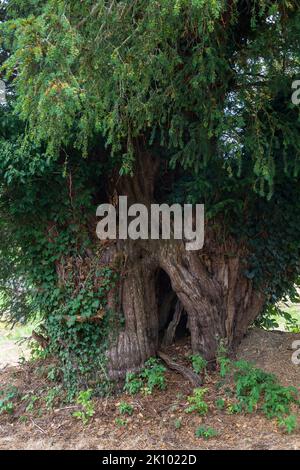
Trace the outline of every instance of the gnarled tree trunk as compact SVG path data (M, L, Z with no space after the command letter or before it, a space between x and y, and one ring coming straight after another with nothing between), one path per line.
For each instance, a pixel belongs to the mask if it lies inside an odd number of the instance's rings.
M168 291L164 292L164 298L159 298L156 279L162 269L170 279L170 287L187 314L193 353L199 353L207 360L213 362L221 339L226 341L229 348L234 348L244 336L249 326L261 311L265 300L263 295L255 289L252 282L244 275L247 252L246 248L231 238L220 243L215 232L207 230L204 249L200 251L186 251L184 242L172 240L118 241L116 245L116 253L121 252L125 262L121 278L120 299L121 309L125 319L125 326L107 352L110 377L114 379L124 378L127 372L133 372L139 370L148 358L157 354L161 339L159 333L161 303L166 299L165 305L171 305L172 292ZM127 195L129 204L137 202L146 204L149 208L154 199L154 184L157 165L150 157L143 157L143 167L137 163L134 177L121 180L116 187L118 195Z
M108 353L109 361L109 375L114 378L122 378L127 371L133 372L137 371L150 356L156 355L158 348L158 323L156 290L155 279L155 265L151 258L143 258L137 253L131 256L126 266L126 271L123 275L121 290L121 306L125 319L126 325L124 331L121 331L117 340Z
M264 304L264 296L253 288L252 282L244 276L243 258L237 254L230 258L225 254L215 254L209 257L201 252L187 252L182 242L150 241L142 243L131 242L132 252L128 256L121 290L122 294L121 305L125 320L125 327L108 353L110 377L123 378L127 371L137 371L148 358L156 354L160 346L159 329L159 299L157 295L156 276L161 268L170 278L172 288L188 317L188 325L191 336L191 346L194 353L199 353L208 361L214 361L220 341L225 339L229 348L234 348L244 336L249 326L261 311Z

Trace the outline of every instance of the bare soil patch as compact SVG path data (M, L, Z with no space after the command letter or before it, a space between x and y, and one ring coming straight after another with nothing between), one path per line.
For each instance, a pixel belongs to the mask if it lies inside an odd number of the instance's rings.
M124 449L170 450L219 449L300 449L300 433L299 429L292 435L287 435L277 428L276 423L267 419L259 414L247 415L231 415L217 409L214 404L218 395L216 384L219 379L215 372L206 378L205 386L209 388L208 399L210 410L207 416L203 417L185 413L188 395L192 393L192 385L174 372L167 371L167 391L157 392L150 396L139 395L134 398L123 394L115 397L94 400L96 413L88 425L84 426L71 415L73 410L67 405L62 405L49 411L40 400L31 414L26 413L22 401L17 406L13 416L0 415L0 449ZM248 334L238 352L237 357L254 362L263 369L277 374L282 384L300 387L300 367L291 363L292 342L300 337L296 334L277 332L271 332L255 329ZM49 384L46 377L40 376L36 372L41 363L28 363L22 366L5 368L0 371L0 388L10 385L17 386L22 395L46 389ZM121 400L134 405L134 413L129 419L126 427L118 427L114 419L119 416L118 406ZM173 357L184 362L186 357L190 354L189 343L183 340L168 351ZM218 437L206 441L195 437L195 429L202 424L212 427L218 431ZM181 427L177 430L175 424L181 418Z
M27 355L27 348L18 344L12 340L5 334L6 330L0 328L0 370L9 365L18 365L20 357Z

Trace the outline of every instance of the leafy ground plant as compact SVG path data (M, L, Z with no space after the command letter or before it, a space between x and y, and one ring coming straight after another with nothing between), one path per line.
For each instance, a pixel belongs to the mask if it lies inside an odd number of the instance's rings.
M27 394L22 397L22 401L26 402L26 413L30 413L34 411L36 402L39 400L39 396L34 394L29 394L31 393Z
M118 417L115 419L115 423L117 427L126 427L127 425L127 420L123 418Z
M229 358L228 357L228 351L226 346L224 342L220 342L217 353L217 363L219 370L220 376L223 380L230 371L231 362Z
M73 413L73 417L77 418L77 419L81 420L84 425L88 424L89 420L92 418L95 413L94 407L91 399L92 395L92 390L90 389L85 391L81 391L78 395L76 402L77 404L81 406L81 410L79 410Z
M177 418L176 420L175 418L174 425L176 430L177 430L181 429L182 425L182 418Z
M151 358L145 363L145 367L142 371L140 375L142 379L146 382L146 387L145 392L151 394L155 388L162 390L166 388L165 376L166 368L155 358Z
M11 386L6 389L2 390L0 390L0 414L5 413L12 414L14 410L14 405L13 400L16 399L19 393L17 388L13 386Z
M125 380L124 391L128 392L130 395L134 395L142 390L147 394L152 394L155 388L162 390L164 390L166 387L165 375L166 369L156 358L150 358L145 364L145 366L139 374L128 373Z
M280 384L276 376L266 372L256 367L247 361L242 360L230 363L230 368L234 384L234 392L235 402L228 405L227 409L230 414L243 412L250 413L258 411L262 412L268 419L277 419L279 426L284 428L289 433L296 429L297 423L295 416L291 414L291 410L292 406L300 406L299 393L297 389L293 387L285 387Z
M129 395L134 395L140 392L143 386L143 382L141 378L135 374L133 373L127 373L125 381L124 390L124 391L128 392Z
M279 427L284 429L287 434L290 434L296 430L297 426L297 417L294 415L290 415L285 418L280 418L278 421Z
M208 363L207 362L201 355L197 354L195 355L191 355L190 357L190 361L191 359L193 369L195 373L199 374L205 371L206 368Z
M222 398L218 398L215 402L215 404L217 408L217 409L222 410L225 408L225 400Z
M210 427L202 426L201 426L197 428L195 432L195 436L198 438L203 438L207 440L211 438L216 437L218 434L218 432L214 429Z
M186 414L187 413L197 412L200 415L205 415L208 411L208 405L206 401L204 399L204 395L207 393L208 389L206 388L196 388L198 389L194 389L193 395L188 397L188 400L189 406L186 410Z
M122 415L127 415L131 416L133 414L134 408L133 406L125 402L121 402L118 406L119 413Z
M45 402L47 409L49 409L53 408L55 402L60 396L62 392L61 387L57 386L49 389L45 397Z

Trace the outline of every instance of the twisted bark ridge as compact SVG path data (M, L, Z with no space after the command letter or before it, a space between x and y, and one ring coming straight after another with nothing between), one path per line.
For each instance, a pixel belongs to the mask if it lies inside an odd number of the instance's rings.
M249 326L261 311L265 300L263 295L255 289L251 280L247 279L244 275L247 250L232 239L220 243L215 235L207 233L204 249L200 251L187 251L184 242L175 240L116 241L115 256L121 252L125 261L121 278L120 299L121 310L125 319L125 326L113 342L110 349L107 353L110 377L114 379L123 379L127 372L137 372L149 357L157 354L162 342L161 331L162 327L167 329L167 318L175 312L178 302L187 317L187 326L190 332L193 353L199 353L207 360L213 362L221 339L226 341L229 348L234 348L244 336ZM155 163L149 160L145 168L138 167L134 179L126 178L124 184L118 188L118 193L127 194L131 203L141 201L149 205L153 199L154 176L156 169ZM159 277L162 271L169 280L169 285L161 287ZM144 191L141 183L145 175L144 170L148 176ZM169 321L180 322L170 316Z
M123 378L127 371L136 372L150 356L156 355L160 346L160 307L170 292L166 291L163 297L158 297L157 278L161 269L169 276L171 287L187 316L193 353L200 353L207 361L214 361L220 340L226 340L229 348L234 348L244 336L249 326L261 311L264 304L264 296L253 288L252 282L243 275L243 258L237 253L231 256L222 253L206 254L199 252L186 252L183 243L149 241L148 251L145 242L140 246L137 242L131 244L132 252L128 254L126 272L123 280L121 306L125 321L125 327L120 333L112 347L108 352L110 376L115 379Z

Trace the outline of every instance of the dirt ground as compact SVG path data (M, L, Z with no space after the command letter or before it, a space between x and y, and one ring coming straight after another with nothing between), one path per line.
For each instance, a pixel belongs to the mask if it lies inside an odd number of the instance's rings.
M38 401L30 414L25 412L26 405L20 401L13 416L0 415L0 449L93 449L97 450L138 449L154 450L237 449L300 449L300 428L291 435L286 435L271 421L259 414L247 415L231 415L217 409L214 404L218 394L216 384L219 380L215 372L206 378L205 385L209 390L208 394L209 412L207 416L203 417L185 413L188 395L192 393L192 386L179 375L168 370L167 375L167 389L149 396L139 395L132 397L124 395L103 399L94 399L96 413L89 424L84 426L71 415L74 409L67 405L61 405L49 411ZM300 367L293 364L291 360L293 341L300 339L300 335L275 331L271 332L253 329L245 339L238 352L237 357L252 361L265 370L276 373L283 385L293 385L300 389ZM46 378L40 376L36 373L39 368L35 362L16 367L6 367L0 371L0 389L12 384L18 388L22 394L35 393L48 386ZM120 416L117 407L121 400L134 405L134 412L125 427L118 427L114 419ZM207 440L195 438L195 429L202 424L212 427L218 432L218 437ZM183 341L172 348L172 357L181 358L190 354L188 342ZM182 421L178 430L178 420ZM300 412L298 415L300 425Z

